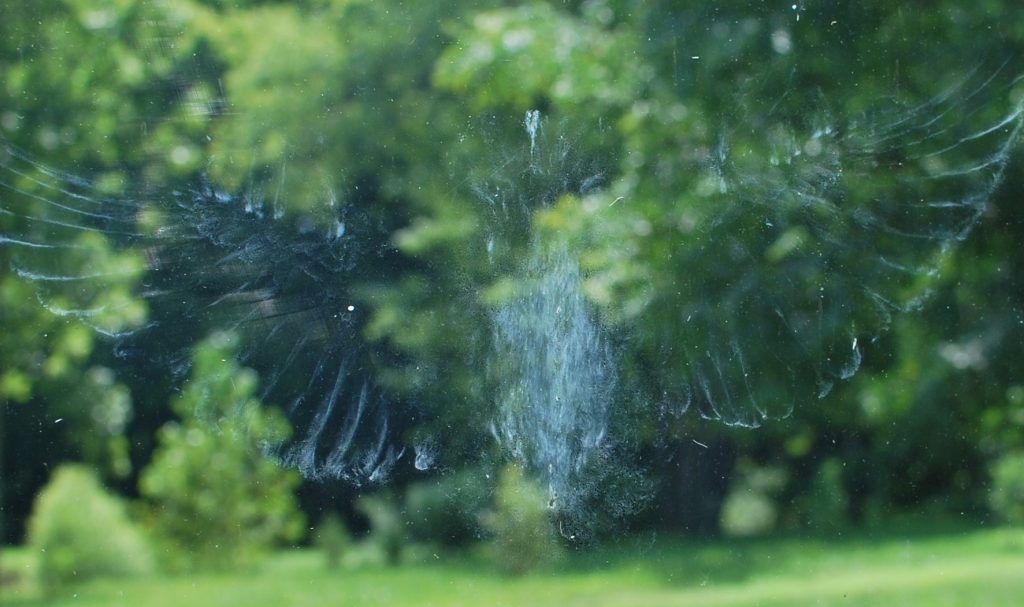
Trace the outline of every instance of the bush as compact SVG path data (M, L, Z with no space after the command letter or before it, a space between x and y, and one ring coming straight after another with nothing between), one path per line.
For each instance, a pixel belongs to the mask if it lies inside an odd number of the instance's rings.
M28 526L28 543L40 559L39 567L41 582L49 588L99 577L133 576L152 572L154 568L153 552L142 531L128 519L123 503L103 488L92 470L78 465L65 465L58 468L49 482L38 495Z
M991 471L993 483L989 498L990 504L994 512L1006 521L1013 524L1024 524L1024 452L1013 452L1002 457L993 465Z
M768 533L774 529L778 516L777 510L773 499L762 492L749 488L741 488L730 493L723 504L721 518L721 530L726 536L735 537L751 537Z
M496 492L494 509L482 515L482 522L486 530L492 535L491 556L502 570L511 575L521 575L551 563L561 557L561 547L556 539L547 505L549 500L544 491L525 477L522 469L516 466L508 466L502 471Z
M836 458L828 458L818 468L808 493L803 500L805 524L811 529L817 532L826 532L833 531L847 527L849 520L848 513L849 495L845 487L843 462Z
M735 537L748 537L765 534L774 530L778 519L778 509L776 505L776 497L786 483L786 475L782 469L771 467L756 467L748 463L740 463L739 478L723 503L720 521L721 530L725 535Z
M331 512L322 519L316 529L314 537L315 544L323 551L326 559L326 565L329 570L337 570L341 564L342 557L351 543L351 538L349 533L339 516L335 513Z
M233 337L219 333L199 346L195 352L193 377L172 405L182 422L166 424L159 432L159 446L150 465L141 473L140 488L149 503L152 522L158 538L166 544L168 563L173 568L235 569L252 565L278 540L295 540L301 535L303 523L293 491L300 480L294 471L283 469L260 449L286 439L290 428L278 411L265 408L252 397L258 387L254 372L240 368L232 361Z
M406 532L402 518L393 498L386 494L362 496L357 500L357 509L369 519L371 531L369 537L370 544L377 548L381 556L387 564L396 565L400 562L402 548L406 540Z
M405 497L405 509L410 537L415 541L450 547L464 546L479 538L481 534L480 514L487 506L493 491L494 482L485 468L471 468L453 474L414 483L407 489Z

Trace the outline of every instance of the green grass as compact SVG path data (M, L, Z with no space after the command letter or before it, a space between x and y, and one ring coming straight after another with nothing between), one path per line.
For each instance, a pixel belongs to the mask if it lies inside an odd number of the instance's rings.
M23 549L5 549L1 564L6 584L0 590L4 606L52 605L101 606L267 606L452 605L657 606L661 605L720 606L757 605L764 606L829 605L890 606L1024 605L1024 528L904 536L859 536L829 540L789 539L703 543L672 541L652 536L571 556L556 570L516 579L504 578L489 566L474 559L434 559L393 569L363 563L334 573L325 570L321 554L310 550L283 551L270 558L259 571L242 575L199 575L126 580L100 580L59 592L57 596L45 599L32 583L33 557Z

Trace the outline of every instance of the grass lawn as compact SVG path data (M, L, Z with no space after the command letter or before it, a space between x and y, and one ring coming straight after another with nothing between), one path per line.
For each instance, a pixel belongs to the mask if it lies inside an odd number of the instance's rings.
M486 564L470 559L437 559L393 569L368 565L328 572L318 551L298 550L277 553L256 572L240 575L211 575L97 581L69 589L50 599L43 598L31 581L33 557L23 549L4 549L1 563L6 584L0 588L0 602L9 607L34 605L203 607L207 605L249 607L269 606L452 605L656 606L660 605L715 606L753 605L786 607L796 605L917 606L1024 605L1024 528L905 536L858 536L828 540L788 539L703 543L675 541L653 536L570 556L557 569L517 579L504 578Z

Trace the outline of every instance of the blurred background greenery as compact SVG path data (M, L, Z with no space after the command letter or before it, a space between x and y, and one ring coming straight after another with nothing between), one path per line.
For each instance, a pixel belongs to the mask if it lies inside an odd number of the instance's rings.
M1003 180L966 241L933 253L938 273L916 273L888 288L922 304L900 316L868 347L861 373L754 430L673 410L676 393L653 405L640 388L621 397L634 429L630 454L646 463L635 476L617 475L569 532L550 514L544 490L519 468L473 455L488 410L484 378L460 361L486 359L487 347L465 309L481 307L503 287L482 247L490 211L474 188L530 155L522 116L538 107L546 119L541 153L570 186L508 240L535 229L571 244L587 277L586 291L611 335L628 325L620 359L627 385L666 386L685 362L665 345L716 338L684 326L679 312L716 297L714 284L735 260L698 255L716 244L686 229L722 201L706 193L726 127L733 157L769 155L774 122L812 126L838 116L870 118L869 107L925 112L942 91L993 101L965 120L998 120L999 105L1023 97L1024 18L1012 0L978 2L773 4L728 0L686 2L616 0L516 3L492 1L231 0L65 1L0 5L0 134L39 161L89 181L98 196L132 196L146 226L145 199L207 178L229 191L267 183L296 225L323 225L340 199L389 236L354 291L371 313L359 334L380 365L380 384L399 397L415 394L426 425L446 437L436 465L426 472L400 466L383 490L302 479L260 450L293 432L283 414L256 396L262 372L233 363L239 335L217 331L216 319L179 328L181 344L142 343L154 356L122 359L92 328L43 309L36 283L9 270L14 253L0 242L0 396L3 400L2 540L24 548L4 551L0 592L27 600L58 600L87 579L99 605L119 591L139 597L157 575L168 593L190 593L176 576L191 576L221 604L278 596L283 604L303 604L325 587L352 602L414 604L457 593L530 599L588 593L621 604L837 601L878 581L888 604L918 592L920 604L967 604L986 593L1006 605L1019 595L1024 542L1018 529L976 534L974 528L1024 524L1024 234L1022 154L1010 156ZM65 309L117 310L89 320L106 334L140 326L158 312L146 299L146 253L98 231L79 239L71 263L98 275L87 284L45 285ZM48 195L30 175L6 175L1 233L21 235ZM767 276L802 236L795 230L748 269ZM1015 84L951 90L971 69ZM758 235L747 217L733 218L737 243L756 248ZM829 547L841 549L865 578L841 577ZM308 552L281 552L299 546L323 550L328 567L316 573ZM262 566L283 589L272 590L247 577ZM538 569L545 575L506 586L501 576ZM778 379L758 384L766 402L783 390ZM733 595L701 595L706 581L729 586ZM843 258L851 276L869 276L866 262ZM923 535L904 544L887 534L894 528ZM775 345L744 335L766 358ZM582 199L599 202L609 213L594 213ZM465 284L486 285L487 293L465 293ZM395 595L373 595L391 579ZM622 554L644 555L635 570ZM128 575L145 581L104 586ZM610 589L638 587L633 598Z

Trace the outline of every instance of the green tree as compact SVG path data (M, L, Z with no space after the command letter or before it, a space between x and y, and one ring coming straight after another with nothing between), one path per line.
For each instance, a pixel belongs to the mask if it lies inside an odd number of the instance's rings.
M50 481L38 495L29 525L28 544L40 558L40 572L42 584L51 590L60 585L83 582L98 577L114 577L146 574L154 571L155 559L149 540L138 525L128 519L124 503L101 485L94 471L80 465L63 465L55 471Z
M289 428L284 418L274 409L264 408L253 396L257 388L256 374L233 363L234 338L228 333L217 333L195 348L193 375L180 396L171 405L181 421L168 423L159 433L159 446L140 479L140 489L147 502L156 534L172 548L173 565L225 569L250 565L279 540L294 541L301 536L303 519L293 492L300 480L296 472L283 469L266 451L287 438Z
M356 503L358 510L370 521L370 533L367 540L375 549L386 565L398 565L401 559L403 546L408 539L408 535L404 520L396 499L393 493L385 492L384 493L360 496Z
M966 11L949 1L913 18L899 7L875 2L848 7L774 8L727 1L687 4L598 1L575 4L541 3L482 12L464 23L434 73L437 86L466 96L473 109L517 116L531 107L548 111L548 132L566 116L591 122L576 127L588 134L554 142L559 155L597 155L604 191L585 192L571 162L557 166L541 155L497 185L519 187L550 166L565 179L552 196L524 196L536 208L529 231L567 242L587 276L586 291L610 327L624 329L623 368L641 402L631 422L652 445L700 434L704 442L794 471L791 486L812 492L817 461L834 456L850 465L835 481L857 488L852 514L863 512L862 496L876 491L884 503L912 505L943 491L983 498L985 436L979 433L981 419L1003 419L1010 368L1020 359L1019 250L1007 246L1021 230L1018 220L986 214L973 246L954 248L974 215L919 213L916 201L953 200L969 206L991 194L1014 127L988 129L1013 113L1020 98L1019 63L987 65L984 56L1019 57L1024 31L999 25L1009 6L996 1L989 11ZM415 246L444 231L445 210L409 228L398 242L408 254L432 259L432 271L473 272L442 247ZM658 471L670 489L713 458L694 457ZM1007 168L1001 197L987 201L997 210L1021 190L1017 171ZM950 368L951 355L983 350L976 369ZM977 165L962 181L947 180L937 166ZM958 57L959 67L936 78L933 57ZM681 412L689 408L742 428L722 428ZM963 33L979 27L1001 32L983 44ZM964 333L939 339L935 329L956 321ZM446 305L424 298L396 296L404 306ZM869 490L877 465L894 472ZM845 383L866 352L860 383ZM946 112L939 106L951 100L964 106ZM842 133L826 143L828 127ZM608 143L592 140L601 129Z
M992 466L992 489L990 495L990 503L993 510L1004 520L1012 524L1020 525L1024 524L1024 453L1007 453Z
M455 465L479 452L497 400L485 372L492 309L521 281L530 239L560 241L582 270L586 294L615 345L624 386L617 408L641 448L675 456L655 459L663 513L703 511L712 526L736 459L787 470L786 492L813 493L821 461L835 458L828 476L856 519L867 499L912 507L933 496L955 494L983 506L986 463L1021 447L1021 223L1013 211L1024 187L1020 161L1008 168L1002 194L986 201L972 239L940 247L914 230L934 222L937 207L917 201L961 200L971 188L941 185L948 167L1014 152L985 147L1006 130L983 131L1019 100L1023 33L1012 2L994 0L978 7L940 0L921 12L877 0L848 5L766 5L740 0L693 2L606 0L534 2L514 7L473 0L436 5L342 0L109 2L68 0L6 6L0 26L0 126L7 141L91 180L90 193L148 195L203 168L221 188L261 192L280 217L281 243L291 227L308 236L333 220L342 245L364 253L344 294L354 305L352 345L314 334L311 349L275 384L281 392L307 389L309 361L330 348L372 351L358 366L394 401L415 402L415 421L444 435L442 458ZM8 415L7 463L20 445L37 455L50 444L58 457L93 451L97 416L115 437L126 430L126 389L106 369L84 324L39 310L37 299L57 311L97 312L82 320L114 334L140 326L148 312L131 290L142 274L143 259L97 222L85 231L27 218L68 218L47 204L68 181L5 153L2 233L63 239L68 250L26 252L6 240L0 250L2 265L101 277L78 281L31 280L12 271L0 277L4 332L0 339L0 389ZM204 289L221 278L186 255L150 289L153 317L180 318L173 309L200 310L188 329L200 334L231 314L206 313ZM162 390L135 369L135 402L151 403L145 420L167 418ZM239 292L259 288L261 307L285 309L273 288L291 283L304 304L310 283L288 279L252 286L241 276ZM262 340L247 353L254 366L279 364L289 353ZM137 347L165 361L179 355L179 345L144 335ZM147 202L131 203L125 227L161 223ZM706 400L749 392L767 414L747 402L711 411ZM545 116L535 145L524 132L523 112L537 108ZM692 409L733 424L765 424L756 432L703 421ZM363 241L345 223L356 219L379 230ZM843 381L858 353L864 368L851 383ZM244 229L216 233L250 245ZM968 172L988 184L993 164ZM82 400L64 396L79 386L91 386ZM41 422L51 440L29 440ZM142 228L175 233L173 223ZM985 57L1008 58L990 69ZM200 415L215 430L218 415Z
M339 516L334 512L330 512L319 522L314 533L314 542L324 553L327 569L333 571L339 569L343 559L352 542L351 535Z
M125 377L117 375L107 342L142 326L150 309L132 290L146 268L142 255L124 248L132 233L134 217L112 208L100 210L98 201L111 197L136 195L146 186L191 172L199 162L203 128L211 114L197 111L179 91L182 81L194 82L201 99L203 76L187 65L202 54L188 34L181 5L128 2L112 3L87 0L63 0L44 4L4 5L0 30L0 182L0 231L5 237L0 245L0 323L0 405L4 419L2 443L6 491L2 495L7 540L18 538L29 501L47 477L44 463L68 459L90 461L109 478L126 479L132 474L132 446L149 444L148 436L128 437L139 417ZM60 217L61 207L86 205L80 225ZM176 42L158 48L167 37Z
M513 575L521 575L541 568L557 560L561 555L561 547L557 540L548 504L550 499L542 488L525 475L521 467L509 465L501 473L495 494L493 509L482 514L482 523L492 538L489 548L491 557L504 572Z

